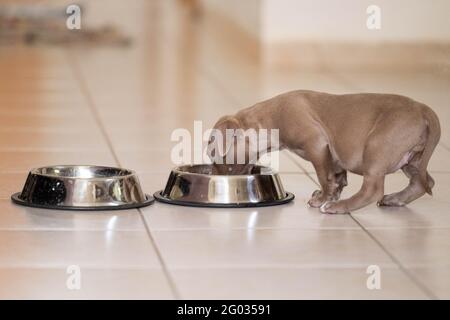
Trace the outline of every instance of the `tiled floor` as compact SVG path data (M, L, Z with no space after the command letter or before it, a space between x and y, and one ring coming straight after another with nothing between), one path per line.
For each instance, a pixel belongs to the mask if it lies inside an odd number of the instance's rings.
M42 46L28 47L0 47L0 298L285 298L365 298L369 299L388 298L414 299L450 298L450 75L432 71L418 71L412 74L386 71L350 72L324 65L317 71L292 70L268 68L255 57L253 51L223 31L220 35L205 22L194 22L171 1L133 1L125 9L121 3L108 1L106 13L101 10L104 1L92 2L92 12L121 15L118 23L136 40L131 48L67 48ZM194 120L202 120L204 128L210 127L217 118L277 93L296 88L335 92L371 91L404 93L427 103L437 111L442 123L442 142L434 154L430 169L435 180L434 197L425 196L405 208L383 209L372 205L349 215L323 215L305 204L317 186L311 165L289 154L283 154L280 171L285 188L296 195L295 202L279 207L252 209L207 209L178 207L158 203L140 210L89 213L63 212L18 207L9 201L10 194L19 191L30 168L43 165L83 163L128 166L138 172L145 191L150 193L162 188L171 167L170 152L175 143L170 140L171 130L181 127L192 130ZM69 290L66 285L68 265L78 265L81 269L81 290ZM381 290L369 290L366 285L368 265L378 265L381 269ZM400 172L389 177L386 184L387 192L400 189L407 182ZM344 197L354 193L361 183L361 177L351 176Z

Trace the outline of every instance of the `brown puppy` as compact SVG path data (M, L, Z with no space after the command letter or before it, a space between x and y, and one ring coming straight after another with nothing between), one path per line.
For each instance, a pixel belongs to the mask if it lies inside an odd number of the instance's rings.
M287 149L312 162L317 174L321 189L314 192L308 203L326 213L343 213L353 211L376 201L381 205L392 206L402 206L422 196L426 192L430 194L435 182L427 172L428 162L440 138L440 124L437 116L429 107L404 96L389 94L374 94L370 93L337 95L310 91L299 90L286 93L242 110L233 116L225 116L216 123L215 128L225 134L226 129L279 129L279 144L276 148L269 144L266 150L259 150L258 158L264 153L278 149ZM401 168L410 180L409 185L402 191L384 196L384 179L385 175L396 171ZM356 194L346 200L339 200L341 191L347 185L346 172L348 171L364 176L362 187ZM217 161L218 155L210 154L213 161ZM219 157L226 157L226 152ZM247 154L246 159L252 158Z

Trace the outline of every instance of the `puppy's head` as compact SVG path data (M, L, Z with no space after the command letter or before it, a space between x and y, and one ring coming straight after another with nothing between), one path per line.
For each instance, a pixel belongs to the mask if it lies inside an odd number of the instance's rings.
M244 129L240 120L234 116L224 116L217 121L213 128L208 142L207 153L213 164L216 164L216 171L220 174L246 174L249 169L249 157L248 144L243 133Z

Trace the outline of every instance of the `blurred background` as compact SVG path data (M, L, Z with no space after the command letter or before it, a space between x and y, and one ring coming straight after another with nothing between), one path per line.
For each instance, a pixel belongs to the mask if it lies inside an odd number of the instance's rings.
M79 1L81 29L68 30L66 23L71 16L66 10L71 1L14 1L0 0L0 61L1 101L8 101L2 107L1 130L13 133L26 125L28 133L42 132L42 128L32 127L27 123L42 121L47 130L55 130L59 126L65 127L62 135L69 135L65 121L74 111L79 119L84 109L89 120L71 124L87 133L86 124L93 121L102 128L99 140L106 139L116 147L116 153L134 146L138 149L144 141L148 148L161 151L161 163L168 163L167 150L173 147L169 134L176 128L183 127L193 131L193 120L202 120L205 128L211 127L219 117L280 93L296 89L307 89L337 93L360 92L388 92L408 95L434 108L444 124L450 120L448 111L450 62L450 22L446 15L450 8L448 1L400 0L391 1L323 0L313 2L300 0L249 0L245 1L193 0L134 0L126 2L110 0ZM23 140L8 142L17 148L35 147L22 130ZM450 144L447 126L443 125L442 143L448 148ZM52 144L43 137L42 144L50 149L60 144ZM136 161L124 160L125 164L135 165ZM67 141L78 137L65 137Z
M16 88L13 92L22 93L25 85L21 78L32 73L36 75L35 87L60 87L71 82L62 73L56 74L55 69L77 69L90 91L100 115L109 118L124 105L132 105L154 115L167 115L167 126L172 129L187 120L202 119L208 123L228 110L231 112L282 92L294 89L311 89L319 91L342 92L366 91L408 94L438 109L447 104L448 99L429 98L429 90L447 91L450 68L450 23L447 15L450 5L446 0L427 1L417 0L342 1L334 0L307 1L301 0L248 0L244 1L194 0L133 0L126 3L111 0L81 1L81 30L68 30L65 26L69 1L14 1L0 0L0 53L2 96L13 93L5 88ZM374 14L372 4L378 8L378 29L370 29L367 24ZM217 100L203 91L219 91ZM45 80L48 74L55 76L51 83ZM47 98L41 93L35 103ZM139 121L149 121L138 115ZM199 106L208 103L206 110ZM208 102L197 101L210 98Z

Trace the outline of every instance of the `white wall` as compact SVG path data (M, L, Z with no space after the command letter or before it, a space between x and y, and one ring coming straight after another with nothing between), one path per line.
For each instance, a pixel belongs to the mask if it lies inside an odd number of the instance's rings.
M262 0L263 5L262 12L260 39L266 42L282 42L294 40L303 40L360 41L450 41L450 0L444 0L318 0L314 1L308 0ZM367 7L372 4L379 6L381 10L381 30L369 30L366 26L366 20L368 16L366 12Z
M266 43L288 42L295 41L362 41L366 42L389 41L411 42L428 41L450 41L450 0L203 0L205 6L218 11L232 19L246 31ZM366 8L373 3L381 8L382 18L381 30L368 30L366 26L367 13Z
M207 10L211 10L219 13L234 21L239 26L249 34L258 38L261 39L262 33L261 24L263 0L202 0L202 4Z

